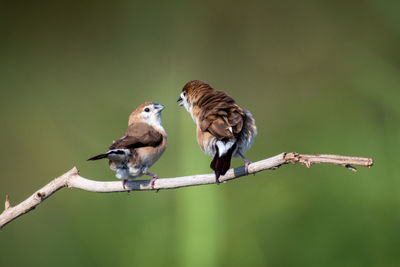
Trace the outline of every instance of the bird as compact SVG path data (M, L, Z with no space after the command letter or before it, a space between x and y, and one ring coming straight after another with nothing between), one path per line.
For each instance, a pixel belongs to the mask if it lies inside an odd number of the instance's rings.
M107 158L109 161L109 167L116 172L116 178L122 179L122 183L124 190L127 181L146 175L151 176L150 184L153 189L158 175L148 172L148 169L159 159L166 149L167 145L167 135L162 123L161 113L164 108L161 104L149 102L145 102L135 109L129 116L128 127L122 137L112 143L107 152L90 158L87 160L97 160Z
M179 106L184 106L186 110L190 113L197 126L196 131L197 141L202 151L213 158L209 167L214 171L217 183L219 183L219 177L226 174L230 166L232 157L242 157L245 163L245 173L248 174L248 167L252 162L245 157L244 152L250 148L257 133L257 130L253 116L249 111L242 108L229 96L224 92L213 89L208 83L198 80L194 80L186 83L183 88L178 99Z

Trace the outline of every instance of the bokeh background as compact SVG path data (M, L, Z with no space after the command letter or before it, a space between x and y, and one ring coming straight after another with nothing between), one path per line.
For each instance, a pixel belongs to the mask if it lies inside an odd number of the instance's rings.
M126 129L129 113L144 101L155 101L164 104L163 123L169 135L169 145L164 155L150 170L164 177L209 173L210 158L201 152L195 140L195 127L188 113L175 104L182 86L191 79L205 80L217 89L226 91L255 116L259 131L253 147L246 154L250 160L259 160L286 151L306 153L326 153L375 157L375 166L370 169L360 168L357 174L336 166L287 166L223 184L165 191L98 194L72 189L62 189L33 211L11 223L0 231L0 266L368 266L400 266L400 186L398 150L400 146L400 2L371 0L357 1L249 1L0 1L0 145L0 198L10 195L12 205L20 202L55 177L77 165L83 177L99 180L114 180L114 173L108 169L106 161L88 162L87 158L101 152ZM232 166L240 166L243 161L235 159Z

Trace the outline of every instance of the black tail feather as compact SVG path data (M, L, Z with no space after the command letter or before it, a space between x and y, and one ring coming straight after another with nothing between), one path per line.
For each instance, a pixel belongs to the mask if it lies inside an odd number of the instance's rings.
M88 159L88 161L91 160L97 160L105 158L107 158L108 154L107 153L105 154L101 154Z
M210 168L214 170L215 175L218 183L218 179L221 175L225 175L228 170L229 170L233 151L234 151L235 147L235 145L229 149L227 153L219 157L219 151L217 146L216 149L216 153L210 165Z
M218 147L216 147L216 152L214 157L211 163L210 164L210 168L215 172L216 172L217 166L217 162L219 158L218 159L219 150L218 152ZM217 179L219 176L218 174L218 176ZM217 174L216 175L217 177Z

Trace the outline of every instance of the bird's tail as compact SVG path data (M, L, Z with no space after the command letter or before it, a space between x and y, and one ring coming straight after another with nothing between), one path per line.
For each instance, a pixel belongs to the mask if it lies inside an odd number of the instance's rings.
M102 154L89 158L88 161L91 160L97 160L101 159L106 158L108 157L108 153L104 153L106 154Z
M232 156L232 154L236 146L237 145L233 145L224 155L220 156L219 155L219 150L217 146L216 147L216 152L214 157L210 165L210 168L215 171L214 172L217 180L218 182L218 178L222 175L225 175L228 170L229 170Z
M125 149L114 149L110 150L106 153L98 155L88 159L89 160L97 160L105 158L109 158L110 155L110 159L113 160L113 156L114 156L114 160L116 160L115 156L119 156L123 158L130 155L130 151Z

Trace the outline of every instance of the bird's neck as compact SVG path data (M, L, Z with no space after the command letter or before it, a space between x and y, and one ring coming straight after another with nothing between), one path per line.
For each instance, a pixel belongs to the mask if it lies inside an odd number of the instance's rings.
M153 127L157 130L163 133L165 133L165 130L162 124L161 114L160 116L154 117L152 117L146 121L149 125Z
M185 108L190 114L195 123L197 124L196 113L195 115L196 111L195 113L196 110L196 107L191 104L187 102L185 102L184 105Z

